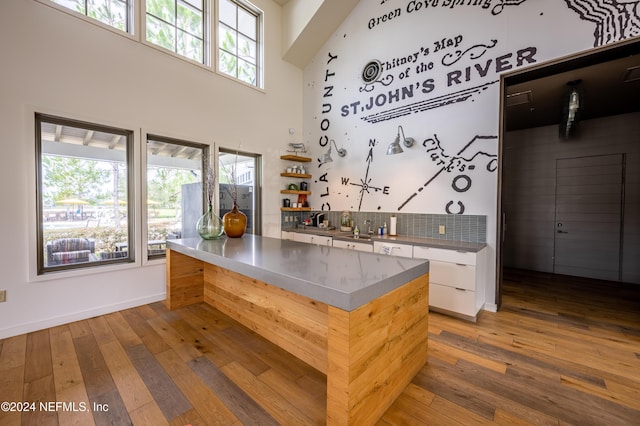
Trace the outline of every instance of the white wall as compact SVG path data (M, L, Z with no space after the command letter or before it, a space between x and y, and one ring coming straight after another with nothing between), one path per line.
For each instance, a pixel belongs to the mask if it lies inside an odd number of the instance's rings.
M199 142L262 154L265 174L263 185L263 235L279 236L280 226L279 197L270 197L279 192L279 157L288 142L300 140L302 124L302 71L281 59L280 7L270 0L252 1L265 12L265 91L259 91L77 18L34 0L3 0L0 4L0 141L4 153L0 159L1 197L0 222L3 242L0 246L0 289L7 289L7 303L0 303L0 338L165 298L164 262L114 269L95 269L79 274L63 274L44 280L32 279L35 239L34 127L33 112L38 111L136 130L139 153L141 131ZM289 135L289 127L297 130L294 136Z
M606 35L609 41L619 40L638 30L638 12L633 6L584 15L616 18L605 22L620 23L624 29L607 27L604 22L587 21L570 0L525 0L518 2L491 0L465 1L445 0L397 1L362 1L317 54L304 72L304 137L314 157L318 159L327 148L327 140L332 139L349 152L346 158L338 158L334 151L334 162L313 167L311 206L316 209L426 213L463 213L487 216L487 240L489 248L486 299L489 308L495 308L496 250L497 158L499 118L499 74L593 48ZM415 138L418 144L399 155L386 157L386 148L396 135L398 125L402 125L406 136ZM364 67L372 60L381 61L383 72L378 82L366 84L361 77ZM596 9L606 1L588 2Z

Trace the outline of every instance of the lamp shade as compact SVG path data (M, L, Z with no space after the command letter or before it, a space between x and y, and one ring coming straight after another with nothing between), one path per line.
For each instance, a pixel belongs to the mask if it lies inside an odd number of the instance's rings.
M392 155L397 154L404 152L401 146L400 145L400 141L399 137L396 137L395 141L393 142L388 146L386 154L388 155Z

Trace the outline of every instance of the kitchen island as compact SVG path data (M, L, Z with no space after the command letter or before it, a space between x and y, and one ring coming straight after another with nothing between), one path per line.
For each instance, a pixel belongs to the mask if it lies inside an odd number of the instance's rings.
M428 288L429 261L405 259L250 235L235 239L203 240L198 238L167 241L167 305L170 310L200 302L207 303L327 375L327 424L374 424L423 366L427 360Z

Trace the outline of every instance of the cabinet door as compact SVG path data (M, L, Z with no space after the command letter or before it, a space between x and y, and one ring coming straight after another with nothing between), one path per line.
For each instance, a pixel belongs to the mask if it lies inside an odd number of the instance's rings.
M299 242L308 243L312 243L311 239L312 235L297 232L293 232L293 240Z
M281 239L286 240L294 240L294 234L296 233L289 231L282 231L281 234Z
M331 246L332 244L332 237L314 235L312 234L305 234L296 232L294 235L294 241L302 242L307 243L318 245L322 245Z
M333 247L343 248L348 249L359 251L368 252L373 252L373 245L366 243L359 243L347 241L339 240L333 240Z
M477 314L475 307L475 292L470 290L458 289L453 287L445 286L429 282L429 305L438 308L468 316L473 317Z
M385 254L389 254L395 256L413 258L413 246L411 245L392 243L380 241L374 241L373 250L376 253ZM390 250L390 253L387 253L386 250ZM386 246L389 249L385 249Z
M333 238L332 237L320 236L313 235L311 239L311 243L313 244L327 246L332 246L332 242Z
M472 252L453 250L436 248L424 246L415 246L413 252L413 257L416 258L433 260L470 265L476 265L476 253Z
M469 290L476 290L476 270L475 266L430 260L429 276L430 282L448 286L451 287Z

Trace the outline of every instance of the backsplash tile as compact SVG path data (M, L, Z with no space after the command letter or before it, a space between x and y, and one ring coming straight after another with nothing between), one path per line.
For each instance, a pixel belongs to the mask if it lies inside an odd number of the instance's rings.
M397 234L455 241L486 243L486 215L428 214L394 213L397 218ZM379 227L386 223L388 229L392 213L380 212L351 212L352 217L362 233L367 232L365 221L369 218L374 233L379 233ZM318 211L310 212L281 212L281 230L290 230L301 225L303 221ZM329 211L324 213L331 226L339 226L342 211ZM439 229L441 225L445 225L445 234L439 235ZM286 219L293 217L293 221Z

